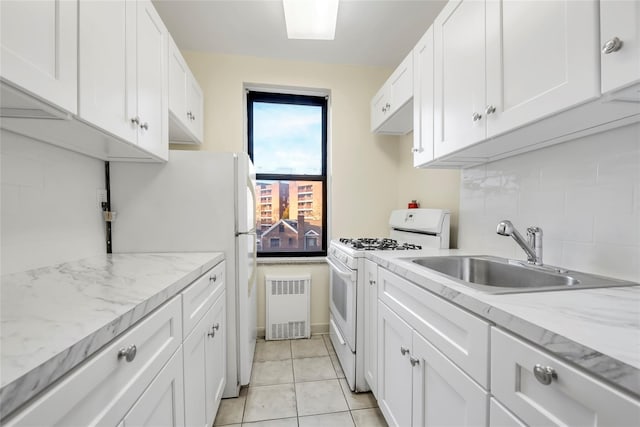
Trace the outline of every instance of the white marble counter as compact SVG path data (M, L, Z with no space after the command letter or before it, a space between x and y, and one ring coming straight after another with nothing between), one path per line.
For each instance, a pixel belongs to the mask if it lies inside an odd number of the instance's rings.
M117 254L100 256L14 274L2 276L0 292L0 352L0 384L1 418L69 371L146 315L178 293L187 285L223 259L223 253L159 253L155 254Z
M640 286L490 295L465 286L438 273L425 269L401 258L420 256L459 255L478 255L455 250L425 250L418 252L369 252L367 257L387 269L484 318L495 324L520 336L544 348L555 355L581 367L595 376L640 397Z

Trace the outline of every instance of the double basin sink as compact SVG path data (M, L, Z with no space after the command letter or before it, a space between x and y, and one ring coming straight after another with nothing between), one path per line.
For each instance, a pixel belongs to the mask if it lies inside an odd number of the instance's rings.
M515 293L545 291L580 289L639 285L636 283L573 271L569 271L555 267L530 265L525 262L496 257L483 256L448 256L409 258L405 260L422 267L432 270L471 288L493 294Z

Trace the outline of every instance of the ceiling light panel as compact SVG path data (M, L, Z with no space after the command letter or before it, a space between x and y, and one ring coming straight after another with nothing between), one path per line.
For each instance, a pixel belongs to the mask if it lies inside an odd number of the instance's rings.
M334 40L338 7L339 0L283 0L283 3L288 39L297 39Z

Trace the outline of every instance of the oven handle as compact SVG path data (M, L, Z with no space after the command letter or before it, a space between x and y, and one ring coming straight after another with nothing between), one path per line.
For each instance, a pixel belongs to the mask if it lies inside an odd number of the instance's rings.
M340 344L344 346L346 343L341 334L339 330L335 324L335 322L331 319L330 321L335 332L337 338Z
M351 278L352 272L343 270L333 261L328 257L327 256L326 260L330 267L334 269L339 275Z

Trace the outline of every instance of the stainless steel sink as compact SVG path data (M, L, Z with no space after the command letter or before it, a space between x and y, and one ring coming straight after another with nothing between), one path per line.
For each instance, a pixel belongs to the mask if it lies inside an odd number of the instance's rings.
M529 265L525 262L484 255L480 256L452 256L409 258L407 260L415 264L446 276L472 288L494 294L577 289L639 285L636 283L573 271L568 271L557 267Z

